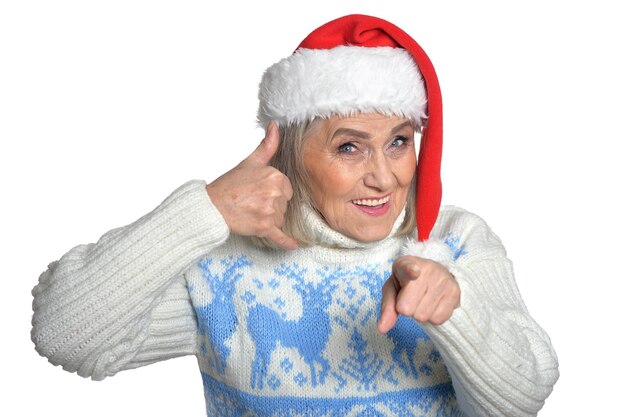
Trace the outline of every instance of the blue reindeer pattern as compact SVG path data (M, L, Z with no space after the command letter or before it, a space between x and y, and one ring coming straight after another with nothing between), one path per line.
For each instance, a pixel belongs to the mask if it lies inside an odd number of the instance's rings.
M247 329L255 344L255 356L252 363L251 382L251 388L263 389L268 380L268 370L272 354L276 349L279 342L283 348L295 348L305 363L309 366L310 382L313 387L323 384L330 368L329 364L322 354L327 344L332 329L328 309L332 301L332 294L337 286L334 282L340 277L341 273L331 273L327 270L319 270L315 272L322 278L319 283L308 282L304 279L308 271L295 264L289 266L284 264L275 270L276 275L291 282L292 287L301 298L302 306L302 315L296 320L288 320L274 309L262 304L257 304L249 309ZM296 382L302 385L306 382L306 377L298 373Z
M451 385L434 388L424 388L427 394L411 393L394 394L379 401L358 400L353 396L346 397L345 402L320 398L295 401L290 397L269 397L271 401L257 401L264 392L282 390L288 378L303 389L332 385L336 395L352 387L361 392L377 392L381 380L397 386L402 378L416 379L432 372L436 363L442 366L443 361L437 351L418 352L418 346L429 338L411 318L401 318L395 328L385 336L378 335L372 326L380 307L381 288L389 273L391 262L345 269L323 268L311 271L296 264L282 264L271 273L263 275L251 274L251 262L244 256L213 260L207 259L199 263L203 278L212 293L211 301L207 305L197 308L200 332L208 336L207 351L214 354L215 359L211 366L223 376L230 351L228 343L235 333L246 332L254 348L246 353L252 356L250 366L250 387L257 392L252 393L230 386L216 375L203 373L203 382L208 393L207 412L211 415L225 416L240 415L257 412L261 415L290 416L383 416L392 415L404 417L434 412L439 416L460 416L455 404ZM336 350L337 357L324 357L329 342ZM247 308L247 313L238 318L235 312L236 305L240 315Z
M420 341L428 341L429 337L418 324L411 318L404 316L400 316L396 324L387 334L387 338L392 342L394 346L391 352L392 361L404 372L405 376L410 376L415 379L419 378L419 373L415 363L415 357ZM360 282L369 292L371 297L378 301L376 308L379 313L380 309L380 300L382 293L382 286L391 273L391 269L379 273L376 268L370 266L360 268L360 274L363 278ZM392 370L388 370L386 374L389 376L388 380L393 383ZM390 265L393 260L389 260Z
M206 258L198 262L198 267L202 270L202 275L213 295L212 301L205 305L196 308L199 330L200 334L209 337L213 359L208 361L216 371L222 374L225 372L226 362L231 353L227 342L235 331L238 324L238 320L233 302L233 297L236 291L236 284L243 276L242 270L252 265L244 255L237 257L230 257L220 260L222 272L215 272L215 266L212 259ZM204 344L201 349L208 354L208 348Z

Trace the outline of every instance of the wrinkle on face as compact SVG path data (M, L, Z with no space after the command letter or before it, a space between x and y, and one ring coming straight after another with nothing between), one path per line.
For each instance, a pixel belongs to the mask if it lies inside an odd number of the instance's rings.
M331 228L353 239L365 242L380 240L389 235L395 221L404 208L416 167L416 159L413 127L410 121L401 117L376 114L363 114L347 117L335 117L315 120L316 125L306 137L303 149L304 166L308 176L311 198L315 207ZM389 202L371 209L355 202L366 199L367 205L389 195Z

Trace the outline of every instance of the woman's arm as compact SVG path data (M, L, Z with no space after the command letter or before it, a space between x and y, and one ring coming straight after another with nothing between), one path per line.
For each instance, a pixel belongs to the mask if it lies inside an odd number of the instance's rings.
M205 181L191 181L178 188L156 208L130 225L109 231L94 244L77 246L53 263L40 276L38 285L33 289L33 315L31 336L38 352L52 363L82 376L100 380L121 370L137 367L163 359L194 353L196 328L194 312L190 302L183 273L196 261L213 248L224 242L230 233L228 227L207 194Z
M423 324L424 328L439 349L451 375L459 403L469 416L534 416L542 407L559 375L557 358L548 336L531 317L522 300L514 279L513 268L499 239L480 217L456 208L446 208L441 214L428 242L414 245L409 254L432 259L444 265L456 277L461 293L461 302L448 321L440 325Z

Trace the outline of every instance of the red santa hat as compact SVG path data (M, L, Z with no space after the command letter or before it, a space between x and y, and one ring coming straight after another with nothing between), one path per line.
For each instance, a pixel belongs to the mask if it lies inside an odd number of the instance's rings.
M420 46L403 30L383 19L362 15L348 15L324 24L306 37L291 56L280 61L267 69L260 84L258 120L264 128L271 119L281 126L334 115L348 116L357 113L378 113L408 118L417 126L423 129L417 165L416 214L419 241L427 240L437 218L441 201L441 184L440 173L442 142L442 111L441 94L437 77L431 61Z

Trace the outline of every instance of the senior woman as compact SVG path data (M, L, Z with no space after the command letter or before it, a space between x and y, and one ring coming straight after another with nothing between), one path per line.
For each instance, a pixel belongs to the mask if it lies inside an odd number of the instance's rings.
M47 268L34 290L33 340L39 353L67 370L99 380L123 370L190 353L197 356L204 385L208 415L307 416L533 416L539 411L558 377L557 360L548 337L529 315L515 285L511 265L499 240L479 217L454 207L440 208L441 99L435 73L423 50L404 32L385 20L353 14L328 23L310 33L293 55L267 69L260 86L259 122L267 128L264 140L250 156L214 182L192 181L180 187L151 212L130 225L107 232L96 244L77 246ZM419 159L414 149L421 132Z

